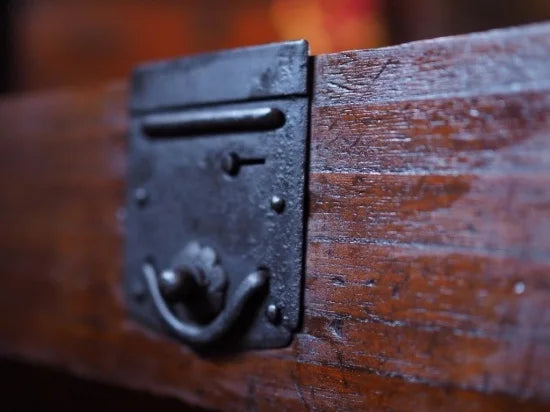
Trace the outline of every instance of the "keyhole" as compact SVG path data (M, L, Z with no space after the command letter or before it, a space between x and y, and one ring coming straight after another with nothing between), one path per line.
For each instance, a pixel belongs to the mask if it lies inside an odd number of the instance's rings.
M234 176L238 174L242 166L258 165L265 164L265 158L242 158L235 153L229 153L223 157L222 162L222 168L228 175Z

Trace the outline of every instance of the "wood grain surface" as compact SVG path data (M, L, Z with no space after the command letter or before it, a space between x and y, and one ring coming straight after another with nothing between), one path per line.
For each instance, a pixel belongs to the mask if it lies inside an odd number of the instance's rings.
M51 365L86 377L171 396L205 407L225 409L404 410L543 410L550 402L550 27L544 24L376 49L319 56L315 61L311 138L308 233L304 326L289 348L212 358L200 357L179 344L149 332L127 318L121 292L126 152L126 85L115 84L99 88L10 98L0 102L0 228L2 287L0 294L0 354Z

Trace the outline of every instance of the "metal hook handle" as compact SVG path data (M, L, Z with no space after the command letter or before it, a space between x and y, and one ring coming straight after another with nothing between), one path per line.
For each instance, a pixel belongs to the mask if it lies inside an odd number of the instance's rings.
M205 326L199 326L183 322L173 315L167 305L160 291L155 268L150 264L146 263L143 267L143 273L149 293L160 316L164 322L175 335L183 341L193 345L203 345L213 343L228 332L235 322L241 313L243 308L258 291L267 283L268 275L266 271L256 271L246 276L228 302L224 310L209 324Z

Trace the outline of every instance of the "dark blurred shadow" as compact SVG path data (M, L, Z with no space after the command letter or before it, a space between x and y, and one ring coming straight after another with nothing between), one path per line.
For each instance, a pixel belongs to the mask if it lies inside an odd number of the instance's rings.
M13 84L12 71L13 69L12 32L10 13L12 7L11 0L5 0L0 3L0 83L0 93L4 93L10 91L10 88Z
M138 412L143 411L184 412L188 411L195 412L205 410L190 406L176 399L157 396L151 394L96 382L76 377L54 369L14 361L0 360L0 383L2 390L2 403L6 411L32 411L45 410L68 411L129 411Z
M538 22L550 19L550 1L546 0L414 0L394 0L383 2L384 13L387 17L389 25L389 39L392 44L397 44L416 40L481 31L497 28Z

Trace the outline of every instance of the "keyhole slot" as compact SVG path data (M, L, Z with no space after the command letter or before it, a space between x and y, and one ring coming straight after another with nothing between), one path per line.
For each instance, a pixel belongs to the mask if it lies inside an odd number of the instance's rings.
M244 159L240 159L240 165L242 166L257 165L261 165L265 164L265 158L242 158Z
M265 158L243 158L235 153L228 153L222 160L222 169L228 174L232 176L236 176L240 171L241 167L246 166L261 165L265 164Z

